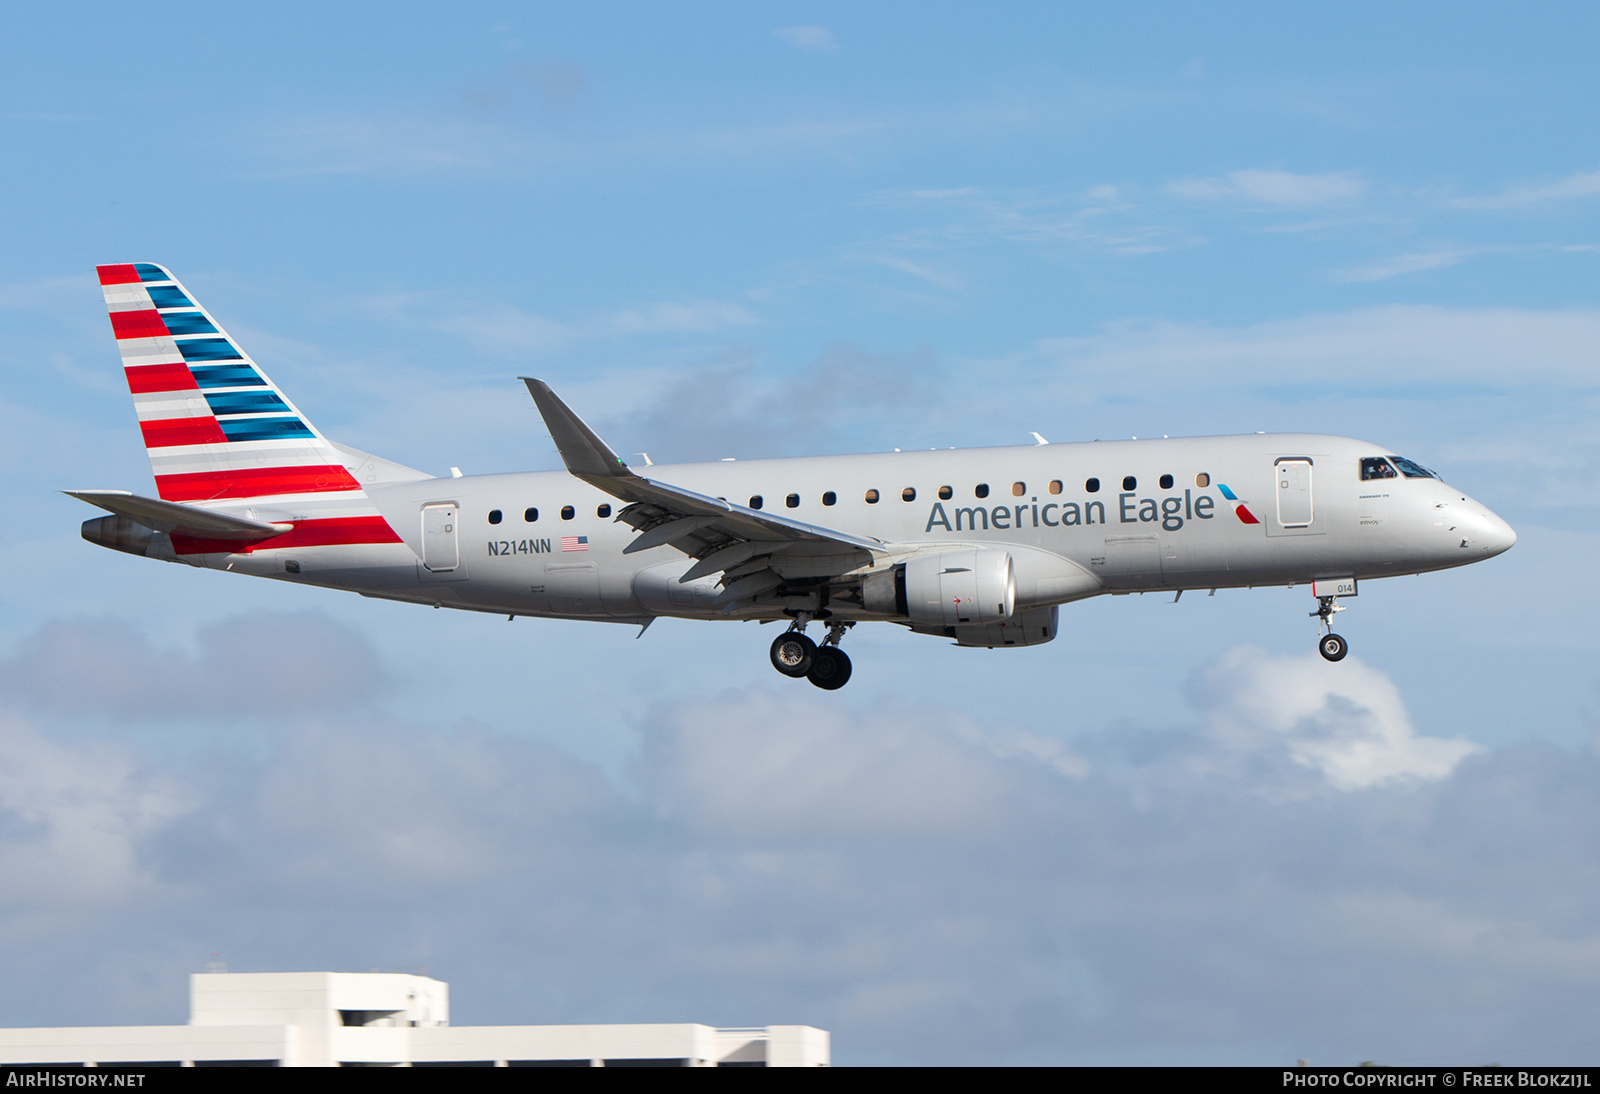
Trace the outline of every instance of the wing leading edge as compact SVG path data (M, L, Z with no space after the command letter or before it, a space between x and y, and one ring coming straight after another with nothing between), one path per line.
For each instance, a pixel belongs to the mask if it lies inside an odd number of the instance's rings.
M791 581L835 577L868 566L892 551L880 540L852 535L763 512L637 475L541 380L523 377L570 474L627 503L615 518L641 533L625 550L627 554L666 544L698 561L679 580L684 583L721 571L723 590L716 600L729 609Z

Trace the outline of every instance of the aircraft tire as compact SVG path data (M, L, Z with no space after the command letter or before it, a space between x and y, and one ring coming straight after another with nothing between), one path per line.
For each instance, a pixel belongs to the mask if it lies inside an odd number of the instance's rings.
M771 645L770 656L773 666L782 674L795 678L804 677L811 670L817 650L815 643L799 631L790 631L778 636Z
M1339 635L1330 633L1321 639L1318 646L1319 652L1324 659L1330 662L1337 662L1343 659L1348 652L1348 643Z
M848 656L839 648L826 646L818 649L807 677L813 685L825 690L836 690L844 686L852 675L852 665Z

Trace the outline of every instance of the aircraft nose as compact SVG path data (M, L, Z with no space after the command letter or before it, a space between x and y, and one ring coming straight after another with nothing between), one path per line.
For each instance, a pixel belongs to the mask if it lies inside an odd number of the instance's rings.
M1469 545L1487 557L1503 553L1516 543L1517 535L1508 523L1489 510L1485 509L1474 516L1471 529L1462 529L1468 533L1464 545Z

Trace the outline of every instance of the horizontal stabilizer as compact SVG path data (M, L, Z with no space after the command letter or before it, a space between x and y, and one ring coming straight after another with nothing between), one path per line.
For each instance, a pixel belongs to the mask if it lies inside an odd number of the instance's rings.
M294 525L286 523L268 523L210 511L187 505L138 496L126 491L63 491L79 499L157 531L168 533L176 532L199 538L217 540L260 540L292 531Z

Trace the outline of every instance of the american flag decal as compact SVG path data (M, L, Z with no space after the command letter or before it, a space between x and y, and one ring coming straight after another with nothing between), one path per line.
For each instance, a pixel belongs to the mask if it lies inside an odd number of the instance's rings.
M588 550L588 536L569 536L561 538L562 552L583 552Z

